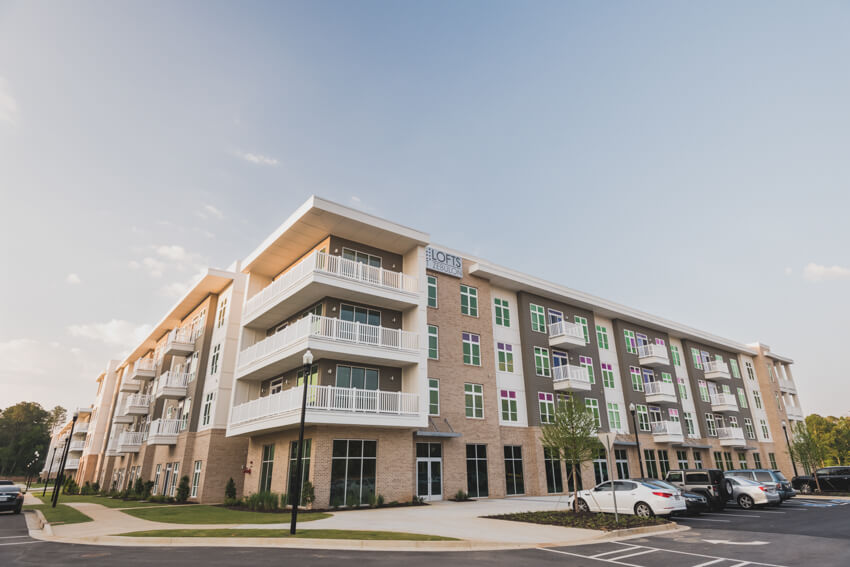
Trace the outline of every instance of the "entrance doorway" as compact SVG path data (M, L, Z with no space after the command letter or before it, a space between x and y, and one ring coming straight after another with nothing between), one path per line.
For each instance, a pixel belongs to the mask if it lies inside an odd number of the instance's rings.
M418 496L428 501L442 500L442 455L440 443L416 443L416 472L417 476L416 483Z

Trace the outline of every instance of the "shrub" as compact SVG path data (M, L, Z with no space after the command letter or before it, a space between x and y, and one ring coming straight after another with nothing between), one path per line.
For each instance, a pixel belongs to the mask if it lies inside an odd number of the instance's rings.
M460 502L467 501L470 499L468 493L467 493L462 490L458 490L456 494L455 495L454 500Z
M374 493L370 493L368 496L368 505L373 508L377 506L377 497Z
M355 484L348 491L346 500L347 506L351 508L358 507L361 505L361 497L359 487L360 486Z
M230 507L238 506L243 503L242 502L241 500L234 498L225 498L224 505Z
M83 495L89 495L95 493L92 489L91 483L87 480L84 485L80 490L80 494Z
M151 496L152 490L153 490L154 482L149 480L144 483L143 487L143 491L140 499L144 500L148 500Z
M101 492L101 488L99 482L94 482L91 487L92 487L92 491L94 494L98 494Z
M80 490L79 487L73 478L69 477L64 481L63 489L63 493L71 495L78 494Z
M310 481L305 481L302 487L301 502L301 506L306 506L312 504L315 500L315 492L314 487Z
M184 503L189 499L190 490L189 477L185 475L181 477L178 485L176 495L176 501L179 503Z
M234 479L231 477L226 484L225 491L225 499L236 500L236 487Z
M140 477L135 480L132 491L137 498L141 498L144 492L144 483Z
M337 509L342 506L342 500L338 497L340 496L336 496L331 500L330 504L332 508Z
M278 493L264 491L251 494L246 500L246 506L253 511L262 511L266 512L278 510L280 501Z
M384 495L379 494L377 497L376 503L377 507L383 507L385 504L385 500L383 496Z

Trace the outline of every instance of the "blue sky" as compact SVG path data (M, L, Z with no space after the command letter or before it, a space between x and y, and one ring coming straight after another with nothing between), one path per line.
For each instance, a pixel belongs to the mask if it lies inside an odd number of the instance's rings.
M508 266L744 342L760 340L793 358L804 410L843 414L849 411L843 354L848 336L850 269L847 223L850 132L850 5L834 2L464 2L0 2L0 194L3 198L0 301L0 407L25 399L71 406L90 402L94 379L109 357L121 355L164 313L202 265L224 267L246 254L313 192L428 232L435 240Z

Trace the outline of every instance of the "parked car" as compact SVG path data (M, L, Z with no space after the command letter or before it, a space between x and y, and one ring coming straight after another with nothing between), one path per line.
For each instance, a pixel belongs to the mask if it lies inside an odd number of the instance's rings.
M717 511L724 509L728 498L724 481L723 471L719 469L708 469L686 470L675 469L668 472L664 480L682 490L703 495L706 499L710 510Z
M666 489L654 484L629 479L604 482L589 490L579 490L577 496L578 500L577 506L580 511L601 512L614 513L614 491L616 491L617 511L624 514L633 514L645 517L656 515L669 515L675 512L684 512L687 508L685 500L675 488ZM568 498L571 505L575 495Z
M650 484L655 485L661 488L678 492L684 498L687 508L684 513L690 515L695 515L708 510L708 500L704 495L692 492L682 490L666 481L652 478L641 478L637 479L630 479Z
M14 514L18 514L21 512L23 504L24 496L19 487L14 485L0 485L0 511L7 511L11 510Z
M807 475L795 476L792 480L792 487L803 494L810 494L816 491L818 482L822 491L827 492L833 491L846 492L850 492L850 467L840 466L823 467L815 471L814 475Z
M796 493L791 484L780 471L765 469L744 469L740 470L726 471L725 476L734 476L740 478L745 478L766 484L773 484L780 496L781 502L793 497Z
M0 486L5 486L12 485L16 484L12 481L10 480L0 480Z
M730 498L738 503L741 508L746 509L751 509L755 506L760 505L779 504L781 500L774 483L766 484L744 478L730 476L725 479L726 490L730 494Z

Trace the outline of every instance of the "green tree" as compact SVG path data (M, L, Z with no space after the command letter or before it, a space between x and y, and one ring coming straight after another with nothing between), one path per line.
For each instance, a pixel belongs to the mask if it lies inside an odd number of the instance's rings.
M553 423L542 426L542 442L552 453L564 459L572 476L574 489L577 489L577 472L583 463L591 459L602 446L597 436L597 427L595 417L572 395L567 401L559 403L554 415ZM576 512L578 498L574 498L573 507Z
M40 459L30 467L30 472L41 470L49 445L50 439L48 425L49 413L38 404L33 402L22 402L0 411L0 476L22 475L27 472L26 464L33 460L35 451L39 451Z
M190 492L190 481L188 476L184 474L181 478L178 485L176 496L176 501L179 503L184 503L188 500Z
M55 427L62 425L66 421L67 417L67 412L65 408L57 405L53 409L49 411L49 416L47 421L48 433L52 433Z
M234 500L236 497L236 486L233 478L231 477L226 484L225 491L225 498L229 500Z
M806 422L796 422L792 427L793 441L790 446L792 459L802 464L805 470L813 472L820 467L823 460L823 450L817 438L807 426ZM820 490L819 479L815 476L816 485L819 492Z

